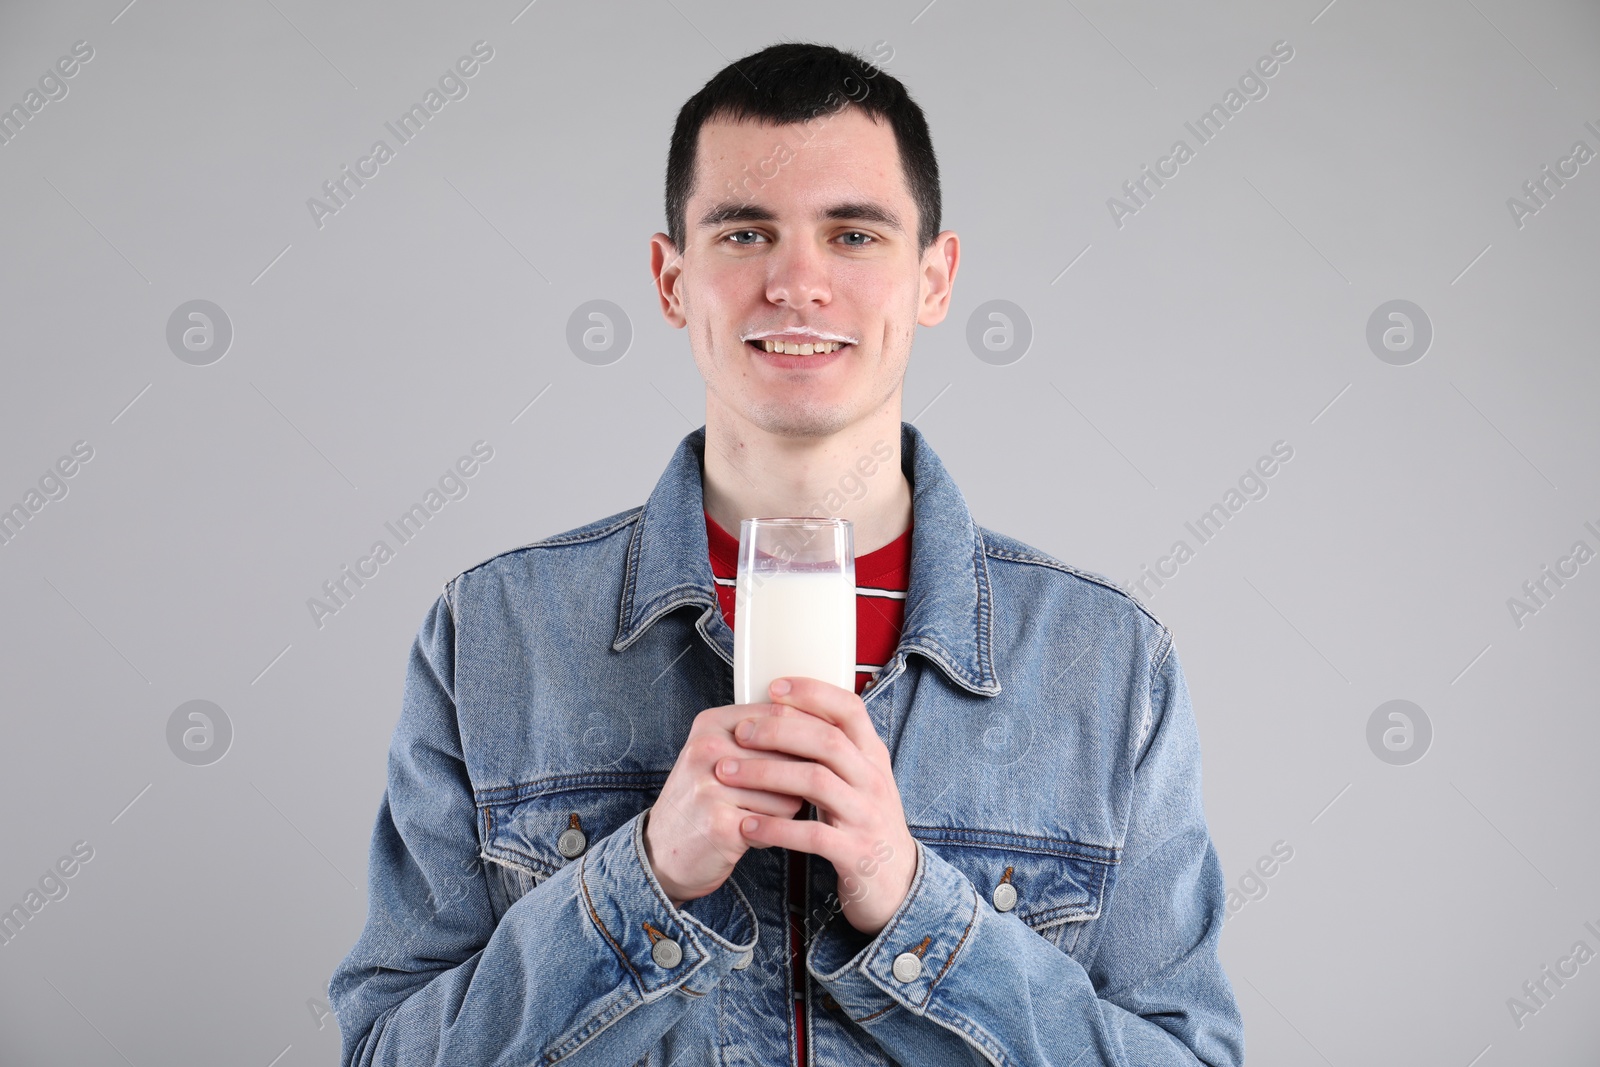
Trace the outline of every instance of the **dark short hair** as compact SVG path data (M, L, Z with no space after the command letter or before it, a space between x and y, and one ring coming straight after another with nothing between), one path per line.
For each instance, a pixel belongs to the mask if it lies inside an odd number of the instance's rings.
M937 162L924 114L899 81L860 55L818 43L777 43L728 65L707 82L679 111L671 141L666 169L665 202L669 236L680 253L686 248L686 210L694 189L699 129L706 123L716 121L757 121L778 125L803 123L856 106L875 121L886 117L894 134L906 182L918 214L918 253L926 250L940 230L941 199Z

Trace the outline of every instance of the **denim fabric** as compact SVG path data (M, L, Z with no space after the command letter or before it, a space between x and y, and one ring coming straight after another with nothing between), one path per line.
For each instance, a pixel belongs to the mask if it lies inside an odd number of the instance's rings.
M702 512L704 426L685 436L645 505L493 557L451 579L425 616L412 650L369 857L369 914L359 940L329 982L346 1065L771 1065L791 1063L787 869L784 849L749 849L717 892L674 908L645 860L644 822L699 711L732 702L732 635L717 605ZM816 1064L1239 1065L1244 1055L1241 1017L1218 955L1226 888L1203 813L1197 725L1170 631L1112 583L973 523L962 495L918 429L902 422L902 465L913 486L914 531L905 627L897 651L862 698L888 748L919 861L909 894L877 937L857 933L838 912L833 865L810 856L807 892L810 1054Z

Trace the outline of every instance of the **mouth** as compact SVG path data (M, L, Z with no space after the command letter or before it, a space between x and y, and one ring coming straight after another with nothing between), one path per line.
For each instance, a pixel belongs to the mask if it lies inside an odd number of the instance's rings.
M788 343L764 339L746 341L746 346L758 352L771 355L804 356L829 355L853 346L846 342Z

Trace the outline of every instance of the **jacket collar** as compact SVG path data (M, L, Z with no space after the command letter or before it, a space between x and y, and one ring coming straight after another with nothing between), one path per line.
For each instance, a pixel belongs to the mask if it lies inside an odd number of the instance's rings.
M952 681L977 695L994 695L1001 691L992 663L992 591L986 567L983 542L960 491L920 431L910 423L902 422L902 468L912 485L913 517L911 565L905 622L898 651L920 653L938 665ZM622 652L665 613L692 604L714 609L701 615L700 631L731 664L733 637L718 607L703 514L704 425L683 437L632 529L619 607L619 624L612 648Z

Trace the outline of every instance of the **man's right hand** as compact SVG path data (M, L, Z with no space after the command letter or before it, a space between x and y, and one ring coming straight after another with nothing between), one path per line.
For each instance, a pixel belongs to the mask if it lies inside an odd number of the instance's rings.
M712 893L725 881L749 845L740 829L740 821L749 813L794 817L806 803L794 796L725 785L716 774L717 762L724 759L799 759L784 753L742 747L734 738L733 729L744 719L766 714L807 714L790 706L759 703L727 705L703 710L696 718L659 797L646 816L644 836L647 859L674 906Z

